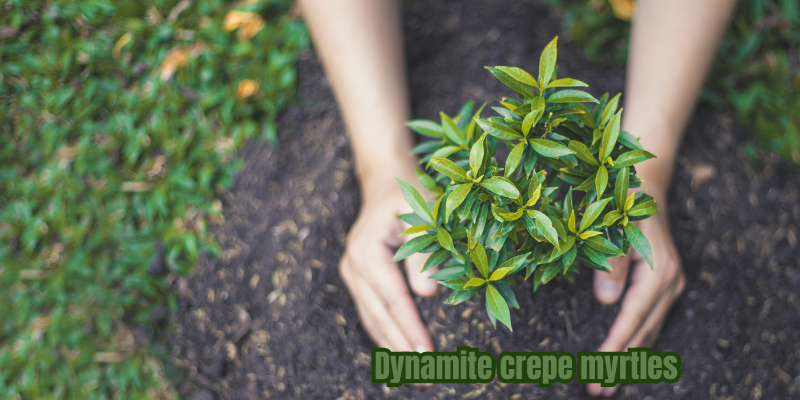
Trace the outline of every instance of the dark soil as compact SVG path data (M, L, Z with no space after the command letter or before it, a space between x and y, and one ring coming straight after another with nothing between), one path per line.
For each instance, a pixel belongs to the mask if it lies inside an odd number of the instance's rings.
M202 258L193 277L174 282L179 310L172 316L171 361L187 378L180 388L182 395L216 399L453 398L587 398L583 384L557 384L551 389L515 384L442 384L427 388L390 388L370 383L370 342L337 270L346 233L357 215L359 196L349 145L333 98L316 55L309 50L299 63L299 103L283 115L279 148L254 139L241 154L245 161L232 190L223 196L225 220L212 228L223 250L219 259ZM800 282L798 227L800 220L800 176L783 171L783 165L769 154L752 164L741 149L751 139L728 117L700 108L690 124L679 157L668 211L688 279L686 292L673 309L654 351L676 351L682 358L682 378L675 384L626 385L618 393L619 398L788 398L800 395L800 302L795 290ZM559 18L551 9L529 1L411 1L405 11L408 62L415 117L435 119L441 109L453 115L465 101L490 102L511 93L482 68L486 65L513 65L536 71L540 49L560 31ZM619 308L602 306L592 298L591 270L586 269L573 284L557 279L530 296L530 281L515 287L522 309L511 311L515 332L490 327L483 304L474 300L458 306L443 306L447 294L417 301L439 351L453 351L457 345L468 345L492 351L592 351L602 342ZM594 94L622 92L624 69L590 66L579 47L562 38L559 44L559 74L588 81Z

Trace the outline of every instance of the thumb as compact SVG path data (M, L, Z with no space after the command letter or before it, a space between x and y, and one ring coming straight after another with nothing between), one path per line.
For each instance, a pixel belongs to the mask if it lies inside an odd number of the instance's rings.
M620 298L623 291L629 268L630 260L628 255L623 257L616 257L609 259L612 270L611 272L594 271L594 292L597 299L601 304L610 305L616 303Z

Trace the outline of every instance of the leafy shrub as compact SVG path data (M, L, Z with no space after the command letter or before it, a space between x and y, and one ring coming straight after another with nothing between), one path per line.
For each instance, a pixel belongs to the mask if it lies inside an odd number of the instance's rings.
M719 109L733 110L738 120L759 138L760 144L767 150L776 152L797 165L800 161L800 97L800 3L792 0L741 0L721 47L702 98L707 103ZM630 33L630 18L634 4L633 0L544 0L562 11L564 27L576 41L583 45L590 60L597 62L610 62L624 64L627 54L627 39Z
M581 90L556 88L588 86L583 82L569 78L555 79L554 74L557 55L556 38L544 50L540 58L538 80L523 70L515 67L486 67L494 76L517 93L519 99L505 99L494 109L499 116L484 119L480 118L483 107L473 114L469 103L454 119L441 112L441 124L428 120L412 120L407 125L419 134L434 138L418 145L413 152L421 155L421 161L435 170L433 177L420 169L417 174L422 185L437 196L432 208L409 183L400 181L404 197L415 212L399 216L412 226L402 234L419 234L398 249L393 260L399 261L415 253L432 253L422 270L426 270L444 262L446 267L430 277L454 291L446 303L459 304L483 289L486 296L487 312L494 326L497 318L511 330L509 307L519 307L512 289L515 273L524 271L524 279L533 278L533 291L561 273L569 280L578 272L577 263L602 271L611 269L607 258L627 254L631 246L652 265L651 246L639 229L629 222L647 218L657 211L655 200L642 190L628 195L628 189L641 186L634 165L655 156L643 149L635 137L620 129L621 112L618 108L619 95L611 98L606 94L599 100ZM501 141L511 150L503 167L499 167L495 154ZM591 110L584 102L598 103Z
M217 191L229 186L237 163L232 156L247 138L262 134L274 137L276 116L293 96L296 75L294 64L299 52L308 42L304 24L287 17L291 0L266 0L237 3L214 0L183 1L165 0L112 2L104 0L9 0L0 6L0 221L0 391L10 398L152 398L165 388L160 361L132 336L133 325L147 321L149 311L165 301L167 281L190 273L201 250L216 254L217 246L205 228L210 218L220 218L221 204L213 199ZM164 260L154 251L154 242L164 244ZM162 268L168 277L148 275L148 262L153 273Z

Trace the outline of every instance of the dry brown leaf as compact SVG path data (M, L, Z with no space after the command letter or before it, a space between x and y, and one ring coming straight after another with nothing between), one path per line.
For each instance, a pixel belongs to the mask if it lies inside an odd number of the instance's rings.
M613 14L619 19L625 21L631 21L635 13L636 4L634 0L609 0L611 5Z
M223 22L223 26L225 30L230 31L238 29L237 33L239 38L246 41L252 39L259 31L265 27L265 22L260 16L254 13L236 10L231 10L226 16Z
M119 60L121 56L121 50L126 44L130 42L132 35L129 31L123 35L115 44L112 50L112 54L115 59Z
M187 48L181 47L172 48L163 61L160 68L160 74L163 81L170 80L179 67L183 67L188 63L189 57L195 57L202 53L205 49L205 44L201 41L196 41Z
M170 80L179 67L185 66L188 62L188 51L183 48L173 48L167 55L161 65L160 69L162 81Z
M239 99L243 99L248 97L256 93L259 87L258 83L252 80L248 79L243 79L240 83L238 87L236 95Z

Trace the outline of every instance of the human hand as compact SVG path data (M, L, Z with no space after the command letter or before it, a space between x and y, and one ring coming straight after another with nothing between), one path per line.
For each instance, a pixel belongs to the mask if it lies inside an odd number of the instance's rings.
M654 267L652 271L644 259L633 250L629 256L609 259L613 271L609 273L595 271L594 286L595 295L600 302L607 305L614 304L620 299L628 274L629 266L633 268L630 285L622 303L621 309L606 339L597 351L617 352L636 347L649 347L655 342L671 306L683 292L685 285L685 276L682 270L680 259L669 230L665 202L659 202L663 210L648 219L635 223L651 243ZM607 397L614 394L617 387L602 387L597 383L587 384L588 393L594 396L602 395Z
M417 182L412 166L391 171L384 170L379 177L372 177L362 182L362 209L348 236L345 252L340 262L340 273L356 305L360 317L367 331L378 346L388 348L393 351L434 351L433 344L417 310L416 305L405 283L403 274L398 264L391 262L395 250L412 236L398 237L408 226L396 216L413 211L404 199L396 177L408 182ZM428 255L417 253L404 260L410 286L418 296L433 296L437 290L437 282L428 278L436 269L420 273Z

